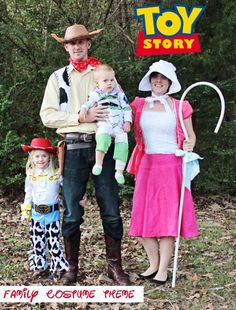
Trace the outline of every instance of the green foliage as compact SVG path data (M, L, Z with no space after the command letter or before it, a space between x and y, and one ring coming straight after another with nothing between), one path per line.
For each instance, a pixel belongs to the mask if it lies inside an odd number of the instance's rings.
M195 185L194 189L203 193L212 192L210 193L215 193L224 191L228 193L235 193L236 189L236 179L235 181L236 169L235 163L236 145L235 137L236 129L236 122L235 117L233 114L234 109L232 97L232 89L234 88L235 78L230 81L217 84L223 92L225 98L226 106L225 118L221 128L217 134L213 133L220 114L220 103L219 98L216 92L210 88L204 86L194 89L189 98L192 103L194 109L193 120L197 138L196 152L203 156L204 160L200 161L201 171L194 184Z
M235 98L236 92L235 87L236 51L233 47L232 37L236 31L236 2L219 0L213 1L180 1L176 3L191 5L206 5L206 9L196 25L195 30L199 35L202 52L197 54L167 55L152 57L135 57L135 51L138 30L142 28L141 21L134 18L133 6L139 6L158 3L154 1L128 0L120 1L93 0L83 1L70 0L66 1L38 1L34 0L20 1L9 0L0 2L0 34L2 38L0 53L1 61L0 66L1 74L0 105L1 109L0 158L1 177L0 186L0 193L15 192L23 187L25 156L20 148L20 143L29 143L34 136L48 136L55 143L58 138L54 130L48 129L43 126L39 117L39 112L46 83L49 76L54 70L67 64L68 56L63 47L50 37L53 32L63 37L65 27L76 22L85 24L90 31L104 27L103 32L93 40L91 54L100 58L114 67L117 79L129 98L130 102L138 95L146 95L137 91L139 81L146 72L151 63L161 58L173 62L177 69L179 79L183 90L192 83L203 80L212 82L219 86L225 96L226 104L226 116L222 128L217 136L212 133L218 117L217 96L214 92L208 89L194 91L187 95L194 108L194 124L198 139L196 150L205 158L201 163L201 173L195 183L195 190L206 192L235 192L235 119L236 111ZM125 196L132 192L134 178L127 176L126 187L121 189L121 194ZM172 8L174 2L168 1L162 1L163 8ZM130 150L132 150L134 142L131 134Z
M0 184L0 193L3 193L7 187L13 187L19 184L22 177L19 169L20 163L20 159L17 155L20 141L19 137L14 129L14 121L11 116L10 112L14 102L9 99L11 88L7 94L3 93L3 88L1 85L0 90L0 112L1 110L0 119L0 125L1 129L0 134L0 169L1 173Z

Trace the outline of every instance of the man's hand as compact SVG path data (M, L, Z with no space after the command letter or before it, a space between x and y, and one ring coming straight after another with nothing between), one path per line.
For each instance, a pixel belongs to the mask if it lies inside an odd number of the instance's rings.
M93 108L89 109L88 113L86 115L84 119L79 118L80 123L89 123L97 121L103 120L107 117L108 113L108 108L106 106L102 106L100 105L98 106L94 106Z

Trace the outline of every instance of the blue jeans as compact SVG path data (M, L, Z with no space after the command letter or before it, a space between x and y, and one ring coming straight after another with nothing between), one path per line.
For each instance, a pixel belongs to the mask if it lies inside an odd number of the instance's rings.
M80 231L80 226L83 222L84 208L80 206L79 202L83 197L86 191L86 186L93 166L95 162L95 148L88 148L71 150L67 150L65 155L63 187L64 205L65 208L62 225L62 231L63 237L68 238L72 237ZM123 226L119 210L120 202L117 183L114 177L115 169L115 162L113 158L114 145L112 144L104 158L103 169L101 175L97 176L92 175L95 188L95 193L101 216L104 233L109 236L117 240L121 240L123 233Z

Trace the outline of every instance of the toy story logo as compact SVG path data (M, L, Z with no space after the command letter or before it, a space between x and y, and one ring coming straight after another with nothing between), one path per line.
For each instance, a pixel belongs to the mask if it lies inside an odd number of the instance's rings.
M167 54L175 54L194 53L201 52L200 42L197 33L194 33L194 28L196 24L206 7L204 6L194 5L188 9L187 5L175 4L172 9L168 9L162 10L161 5L136 7L134 9L136 19L142 19L143 30L139 31L138 36L136 50L136 56L149 56Z

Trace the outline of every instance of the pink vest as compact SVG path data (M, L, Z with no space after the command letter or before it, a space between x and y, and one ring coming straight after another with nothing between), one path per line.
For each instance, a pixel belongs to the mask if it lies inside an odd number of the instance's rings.
M134 138L135 136L136 145L132 153L127 167L127 171L132 174L136 175L142 158L144 154L144 144L141 127L140 126L140 121L142 110L144 106L145 102L145 98L136 97L131 104L133 120ZM177 121L176 132L178 147L182 150L182 145L185 138L180 122L179 115L178 117L178 112L180 100L175 99L173 98L175 106L175 113L177 117ZM193 111L191 106L188 101L183 101L183 109L182 107L183 119L191 117Z

